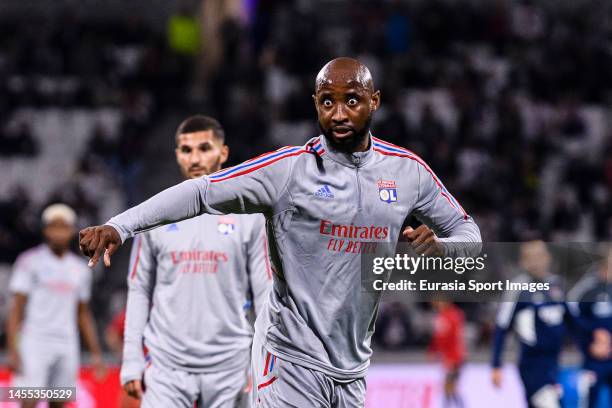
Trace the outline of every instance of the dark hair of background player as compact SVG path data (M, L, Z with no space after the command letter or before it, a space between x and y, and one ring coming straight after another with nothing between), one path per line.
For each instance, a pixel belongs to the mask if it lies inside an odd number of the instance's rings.
M219 122L214 118L207 116L198 114L189 117L182 122L178 127L175 135L175 139L178 145L179 135L183 134L192 133L203 131L212 130L214 136L222 143L225 141L225 131Z

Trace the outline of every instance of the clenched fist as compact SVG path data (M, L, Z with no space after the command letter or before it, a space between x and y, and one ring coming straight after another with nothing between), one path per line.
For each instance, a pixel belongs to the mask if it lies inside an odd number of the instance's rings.
M88 265L90 267L95 266L98 262L101 255L104 251L104 263L108 268L111 264L110 259L113 253L118 249L122 242L119 234L113 227L106 225L90 227L80 230L79 237L79 246L82 253L90 258Z
M433 256L444 256L444 249L437 236L430 228L423 224L415 229L408 227L402 232L403 237L410 242L412 247L418 255Z
M133 380L128 382L123 386L123 387L127 394L133 398L140 400L142 399L143 391L143 386L142 381L138 380Z

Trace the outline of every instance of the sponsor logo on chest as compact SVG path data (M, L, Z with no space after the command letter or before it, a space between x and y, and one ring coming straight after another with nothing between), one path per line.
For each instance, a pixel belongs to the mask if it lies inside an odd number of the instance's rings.
M179 268L178 271L184 274L213 273L213 274L218 272L221 265L225 264L229 261L229 257L228 253L218 251L210 250L190 249L192 250L180 251L170 251L170 257L173 265Z

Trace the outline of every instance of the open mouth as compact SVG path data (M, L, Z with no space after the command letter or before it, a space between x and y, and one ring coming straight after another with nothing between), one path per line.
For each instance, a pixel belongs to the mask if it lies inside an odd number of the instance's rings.
M342 126L338 126L340 127L336 127L332 128L332 132L335 136L339 138L343 138L348 136L352 134L354 132L352 128L350 127Z

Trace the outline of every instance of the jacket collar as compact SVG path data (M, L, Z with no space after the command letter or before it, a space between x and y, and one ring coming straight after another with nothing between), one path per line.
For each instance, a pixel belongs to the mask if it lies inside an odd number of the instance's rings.
M325 151L324 157L326 157L344 166L355 168L363 167L371 158L374 154L371 133L368 134L369 145L368 150L361 152L347 153L338 151L331 147L324 135L320 135L319 139Z

